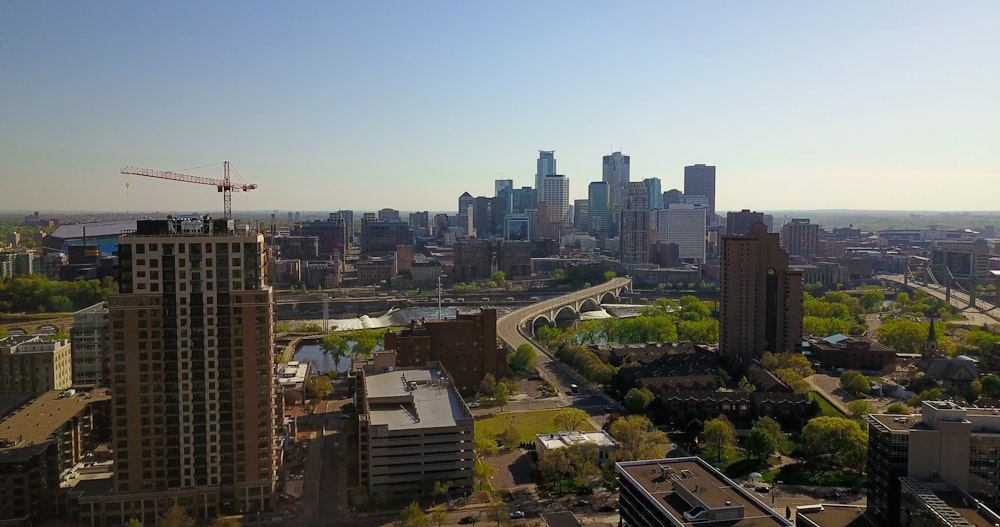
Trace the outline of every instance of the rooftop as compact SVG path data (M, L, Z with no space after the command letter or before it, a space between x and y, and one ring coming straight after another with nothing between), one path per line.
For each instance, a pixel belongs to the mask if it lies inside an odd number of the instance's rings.
M277 365L277 381L279 385L283 387L292 386L296 386L304 383L308 373L309 367L308 363L297 361L291 361Z
M125 231L136 230L137 220L125 220L123 221L70 224L64 224L57 227L51 236L62 239L82 238L86 230L86 237L103 237L112 236L116 237Z
M993 527L1000 521L1000 517L987 507L970 496L945 483L935 482L924 482L909 478L902 478L901 482L904 492L911 494L949 526L960 527Z
M703 507L709 510L728 509L742 509L741 519L722 522L729 527L792 526L790 522L786 520L750 493L697 457L680 458L617 463L616 471L642 491L646 498L654 507L672 518L675 525L686 525L692 523L684 518L684 513Z
M807 517L814 523L822 527L876 527L864 514L865 507L849 505L831 505L825 504L818 507L814 506L804 506L796 508L796 517L801 516Z
M561 431L551 434L537 434L536 439L542 443L546 449L554 449L581 443L588 443L597 445L599 447L611 447L618 444L607 432L603 431L584 432L582 431Z
M67 421L79 413L90 403L109 400L110 396L107 389L95 389L91 391L76 391L72 396L66 396L72 391L48 391L0 422L0 442L9 442L13 448L20 448L45 442Z
M369 406L369 421L371 425L388 425L390 430L416 429L455 426L458 420L472 418L464 401L443 371L436 367L429 369L406 369L371 375L364 378Z

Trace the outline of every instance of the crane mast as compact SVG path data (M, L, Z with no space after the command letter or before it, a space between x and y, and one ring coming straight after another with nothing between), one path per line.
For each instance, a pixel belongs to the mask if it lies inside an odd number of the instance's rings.
M224 161L224 179L217 179L155 169L127 166L121 169L121 173L125 175L133 175L160 179L215 186L218 192L222 192L224 199L224 214L227 219L231 218L231 192L236 191L246 192L257 188L257 184L232 184L230 177L230 162Z

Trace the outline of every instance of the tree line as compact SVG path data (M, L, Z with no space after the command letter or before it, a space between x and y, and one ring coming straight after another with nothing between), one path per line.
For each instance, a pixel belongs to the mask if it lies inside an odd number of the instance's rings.
M107 300L108 296L118 288L114 278L106 277L100 280L53 281L42 275L31 275L12 278L0 283L0 313L10 313L23 312L27 313L64 312L75 311Z

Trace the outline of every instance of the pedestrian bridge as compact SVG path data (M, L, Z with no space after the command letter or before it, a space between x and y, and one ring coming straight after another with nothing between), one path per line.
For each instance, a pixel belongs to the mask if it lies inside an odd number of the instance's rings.
M632 293L632 278L624 278L615 278L607 282L578 291L557 297L541 301L514 311L503 317L507 324L498 324L502 339L509 342L506 336L513 337L517 333L514 325L524 327L533 334L535 329L544 325L550 325L560 320L571 320L579 318L579 314L583 312L600 310L603 303L617 303L623 295ZM509 333L514 333L509 335L504 334L505 325Z

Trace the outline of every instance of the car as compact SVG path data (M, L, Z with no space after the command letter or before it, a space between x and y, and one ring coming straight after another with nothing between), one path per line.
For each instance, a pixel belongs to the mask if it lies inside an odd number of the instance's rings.
M572 507L584 507L589 505L589 502L585 500L578 500L572 504Z
M606 504L596 509L598 513L599 512L615 512L615 507L609 504Z
M471 516L466 516L460 519L458 523L463 525L475 523L477 521L477 517L473 516L469 515Z
M519 510L515 510L510 513L510 518L513 519L517 519L526 517L524 512Z
M468 404L469 409L470 408L477 408L481 406L481 403L477 402L472 402Z

